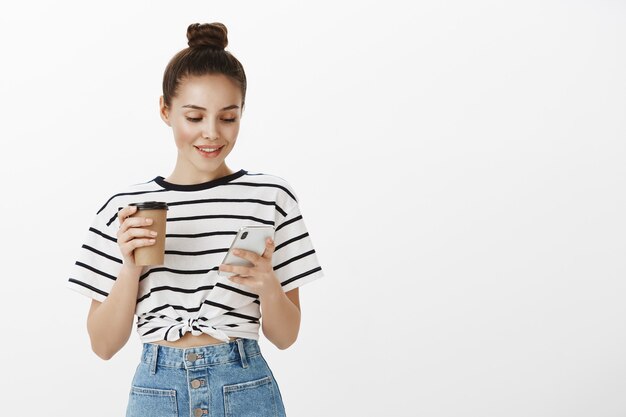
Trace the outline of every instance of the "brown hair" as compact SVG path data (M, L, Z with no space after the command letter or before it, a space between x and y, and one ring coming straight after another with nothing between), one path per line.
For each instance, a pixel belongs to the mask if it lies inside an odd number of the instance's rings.
M163 80L163 92L164 102L167 107L171 107L171 101L176 95L179 84L189 76L201 76L207 74L222 74L228 76L240 86L242 94L242 111L245 101L245 96L247 84L244 70L242 65L230 52L225 50L228 43L226 25L216 22L208 24L202 24L196 23L189 25L187 29L188 47L178 52L169 62L165 70Z

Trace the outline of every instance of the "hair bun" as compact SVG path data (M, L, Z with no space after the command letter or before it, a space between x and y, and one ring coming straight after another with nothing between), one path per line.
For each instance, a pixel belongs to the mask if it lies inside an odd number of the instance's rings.
M227 34L227 29L225 25L218 22L208 24L206 23L196 23L189 25L187 31L188 44L190 48L202 48L225 49L228 43Z

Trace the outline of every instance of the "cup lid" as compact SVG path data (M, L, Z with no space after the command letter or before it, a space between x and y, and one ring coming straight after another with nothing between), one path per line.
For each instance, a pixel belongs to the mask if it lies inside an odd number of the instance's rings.
M144 202L130 203L129 206L136 206L138 210L152 210L161 209L168 210L168 206L166 202L148 201Z

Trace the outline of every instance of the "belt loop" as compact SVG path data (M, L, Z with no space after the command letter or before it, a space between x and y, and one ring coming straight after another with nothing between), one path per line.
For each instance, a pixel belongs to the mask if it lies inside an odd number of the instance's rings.
M156 372L157 365L158 351L158 345L156 344L152 344L152 354L151 361L150 366L151 364L150 374L155 376Z
M243 340L244 339L238 338L236 340L238 346L238 350L240 355L241 363L243 368L247 368L248 366L247 358L244 347Z

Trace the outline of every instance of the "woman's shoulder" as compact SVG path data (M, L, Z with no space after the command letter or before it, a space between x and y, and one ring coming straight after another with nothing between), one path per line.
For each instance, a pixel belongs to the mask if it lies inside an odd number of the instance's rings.
M245 171L245 178L251 181L264 182L274 183L281 185L290 186L289 182L283 177L275 174L265 172L253 171Z
M99 202L100 206L97 212L99 214L103 212L117 212L119 208L129 203L142 198L145 200L142 196L147 196L154 192L162 191L162 190L155 181L156 177L148 180L139 180L139 182L129 182L121 185L119 184L112 184L108 189L101 192ZM153 200L155 198L147 198Z
M246 171L246 175L243 177L243 181L247 181L252 183L274 187L281 190L285 193L292 199L297 202L296 193L291 183L282 176L275 174L263 172Z

